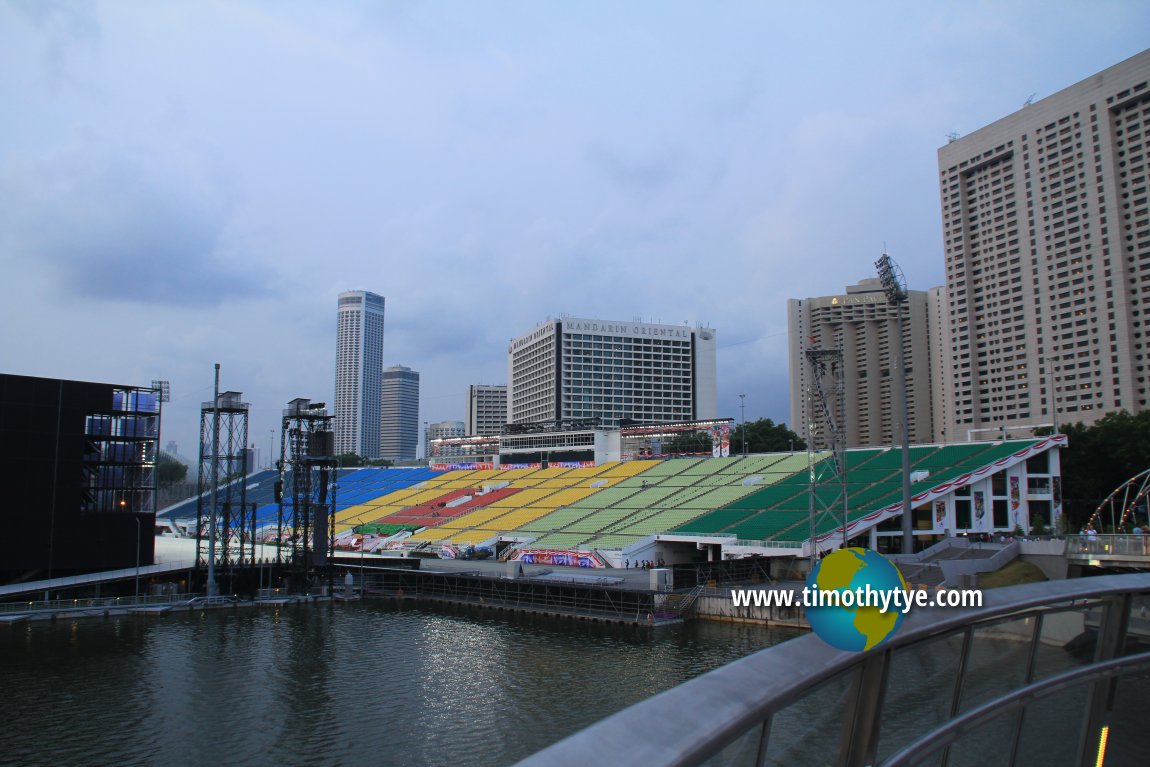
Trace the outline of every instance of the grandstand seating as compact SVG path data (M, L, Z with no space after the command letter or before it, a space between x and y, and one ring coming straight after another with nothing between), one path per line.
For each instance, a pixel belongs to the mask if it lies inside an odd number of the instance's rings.
M524 542L523 548L622 548L659 533L730 536L753 541L801 541L809 537L808 454L782 454L606 463L597 467L434 472L427 469L366 469L340 474L336 532L356 527L377 535L413 530L412 543L448 542L458 545L476 545L503 536ZM853 520L901 500L901 451L894 447L846 451L848 509ZM911 488L915 494L997 461L1033 444L1021 439L1013 442L914 446L910 452L912 470L929 472ZM816 535L833 531L842 521L828 517L816 519ZM819 490L834 495L837 488ZM816 460L829 460L824 452Z
M734 503L676 527L674 532L734 534L738 539L800 541L809 538L809 498L805 478L795 473ZM849 517L855 519L901 500L901 451L897 449L847 451L847 486ZM912 485L912 494L917 494L1011 455L1033 443L1028 441L998 443L978 443L947 446L917 446L910 449L912 471L926 469L930 476ZM816 535L821 535L841 526L841 519L819 518L816 525ZM834 487L825 492L836 493Z

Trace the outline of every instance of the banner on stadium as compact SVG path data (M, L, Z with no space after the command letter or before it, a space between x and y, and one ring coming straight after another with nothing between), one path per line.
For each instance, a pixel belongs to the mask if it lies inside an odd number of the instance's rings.
M1052 479L1052 496L1051 519L1051 527L1055 533L1061 531L1062 500L1061 485L1061 476L1054 476Z
M712 451L712 457L729 457L730 453L730 425L725 423L713 425L710 430L713 444Z
M972 527L976 531L990 531L991 527L986 520L985 495L984 491L975 491L972 493L973 499L974 517Z
M548 466L552 468L595 468L595 461L554 461L548 462ZM538 462L533 463L505 463L498 467L502 470L525 469L538 469L542 468L542 464Z
M1021 527L1021 517L1020 478L1012 475L1009 479L1011 516L1014 527Z
M495 468L494 463L486 462L473 462L469 463L437 464L430 464L429 468L435 471L472 470L489 470Z
M582 568L603 568L608 565L593 552L587 551L561 550L528 550L518 552L512 560L530 564L546 564L560 566L576 566Z

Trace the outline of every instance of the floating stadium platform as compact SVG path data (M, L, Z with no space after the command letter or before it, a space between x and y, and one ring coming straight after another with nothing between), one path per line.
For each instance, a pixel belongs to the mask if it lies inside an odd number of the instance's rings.
M842 510L816 514L814 539L810 536L810 463L829 460L830 454L802 452L713 458L613 461L604 464L492 469L376 468L341 470L337 480L335 523L337 549L447 558L468 557L476 552L536 564L621 567L627 563L731 559L749 556L807 557L813 547L825 552L842 544ZM1035 513L1049 524L1061 510L1058 449L1067 445L1064 435L1049 438L914 446L910 452L915 534L933 536L1029 529ZM848 538L871 544L888 528L896 535L902 508L901 449L895 448L845 450ZM248 477L247 499L257 504L257 533L264 542L277 541L281 511L273 496L274 472ZM159 514L175 533L194 534L196 498Z

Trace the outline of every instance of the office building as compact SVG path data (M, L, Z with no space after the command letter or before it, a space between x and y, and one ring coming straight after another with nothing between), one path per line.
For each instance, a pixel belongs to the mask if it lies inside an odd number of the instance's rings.
M491 385L473 384L469 386L466 414L466 436L487 436L500 434L504 424L508 422L507 405L507 385Z
M508 423L526 423L572 419L600 419L604 425L614 425L629 419L643 423L676 422L714 418L716 413L716 332L711 328L564 317L539 324L533 331L511 341L508 350Z
M895 305L889 303L878 278L868 278L836 295L788 300L788 324L790 375L791 422L796 433L806 436L811 412L807 394L813 383L806 352L810 347L843 351L841 422L847 448L901 444L901 396L897 373L898 322ZM903 309L902 343L907 367L909 431L912 444L934 441L939 437L934 432L931 350L930 299L928 292L911 290Z
M397 461L415 460L417 454L419 435L419 373L400 365L385 368L382 373L382 392L380 458Z
M336 364L335 399L335 434L337 454L354 453L364 458L380 458L380 436L385 298L365 290L339 293Z
M1092 423L1107 413L1124 409L1134 414L1147 408L1150 293L1150 216L1147 203L1147 138L1150 133L1150 51L1146 51L944 146L938 150L953 388L951 410L952 434L959 439L1017 435L1059 421Z

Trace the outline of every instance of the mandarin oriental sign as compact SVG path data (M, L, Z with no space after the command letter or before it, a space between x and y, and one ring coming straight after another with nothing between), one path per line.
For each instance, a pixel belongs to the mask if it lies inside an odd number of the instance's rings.
M584 320L569 320L564 322L564 330L572 332L595 333L610 335L623 335L687 339L691 338L692 330L687 327L599 322Z

